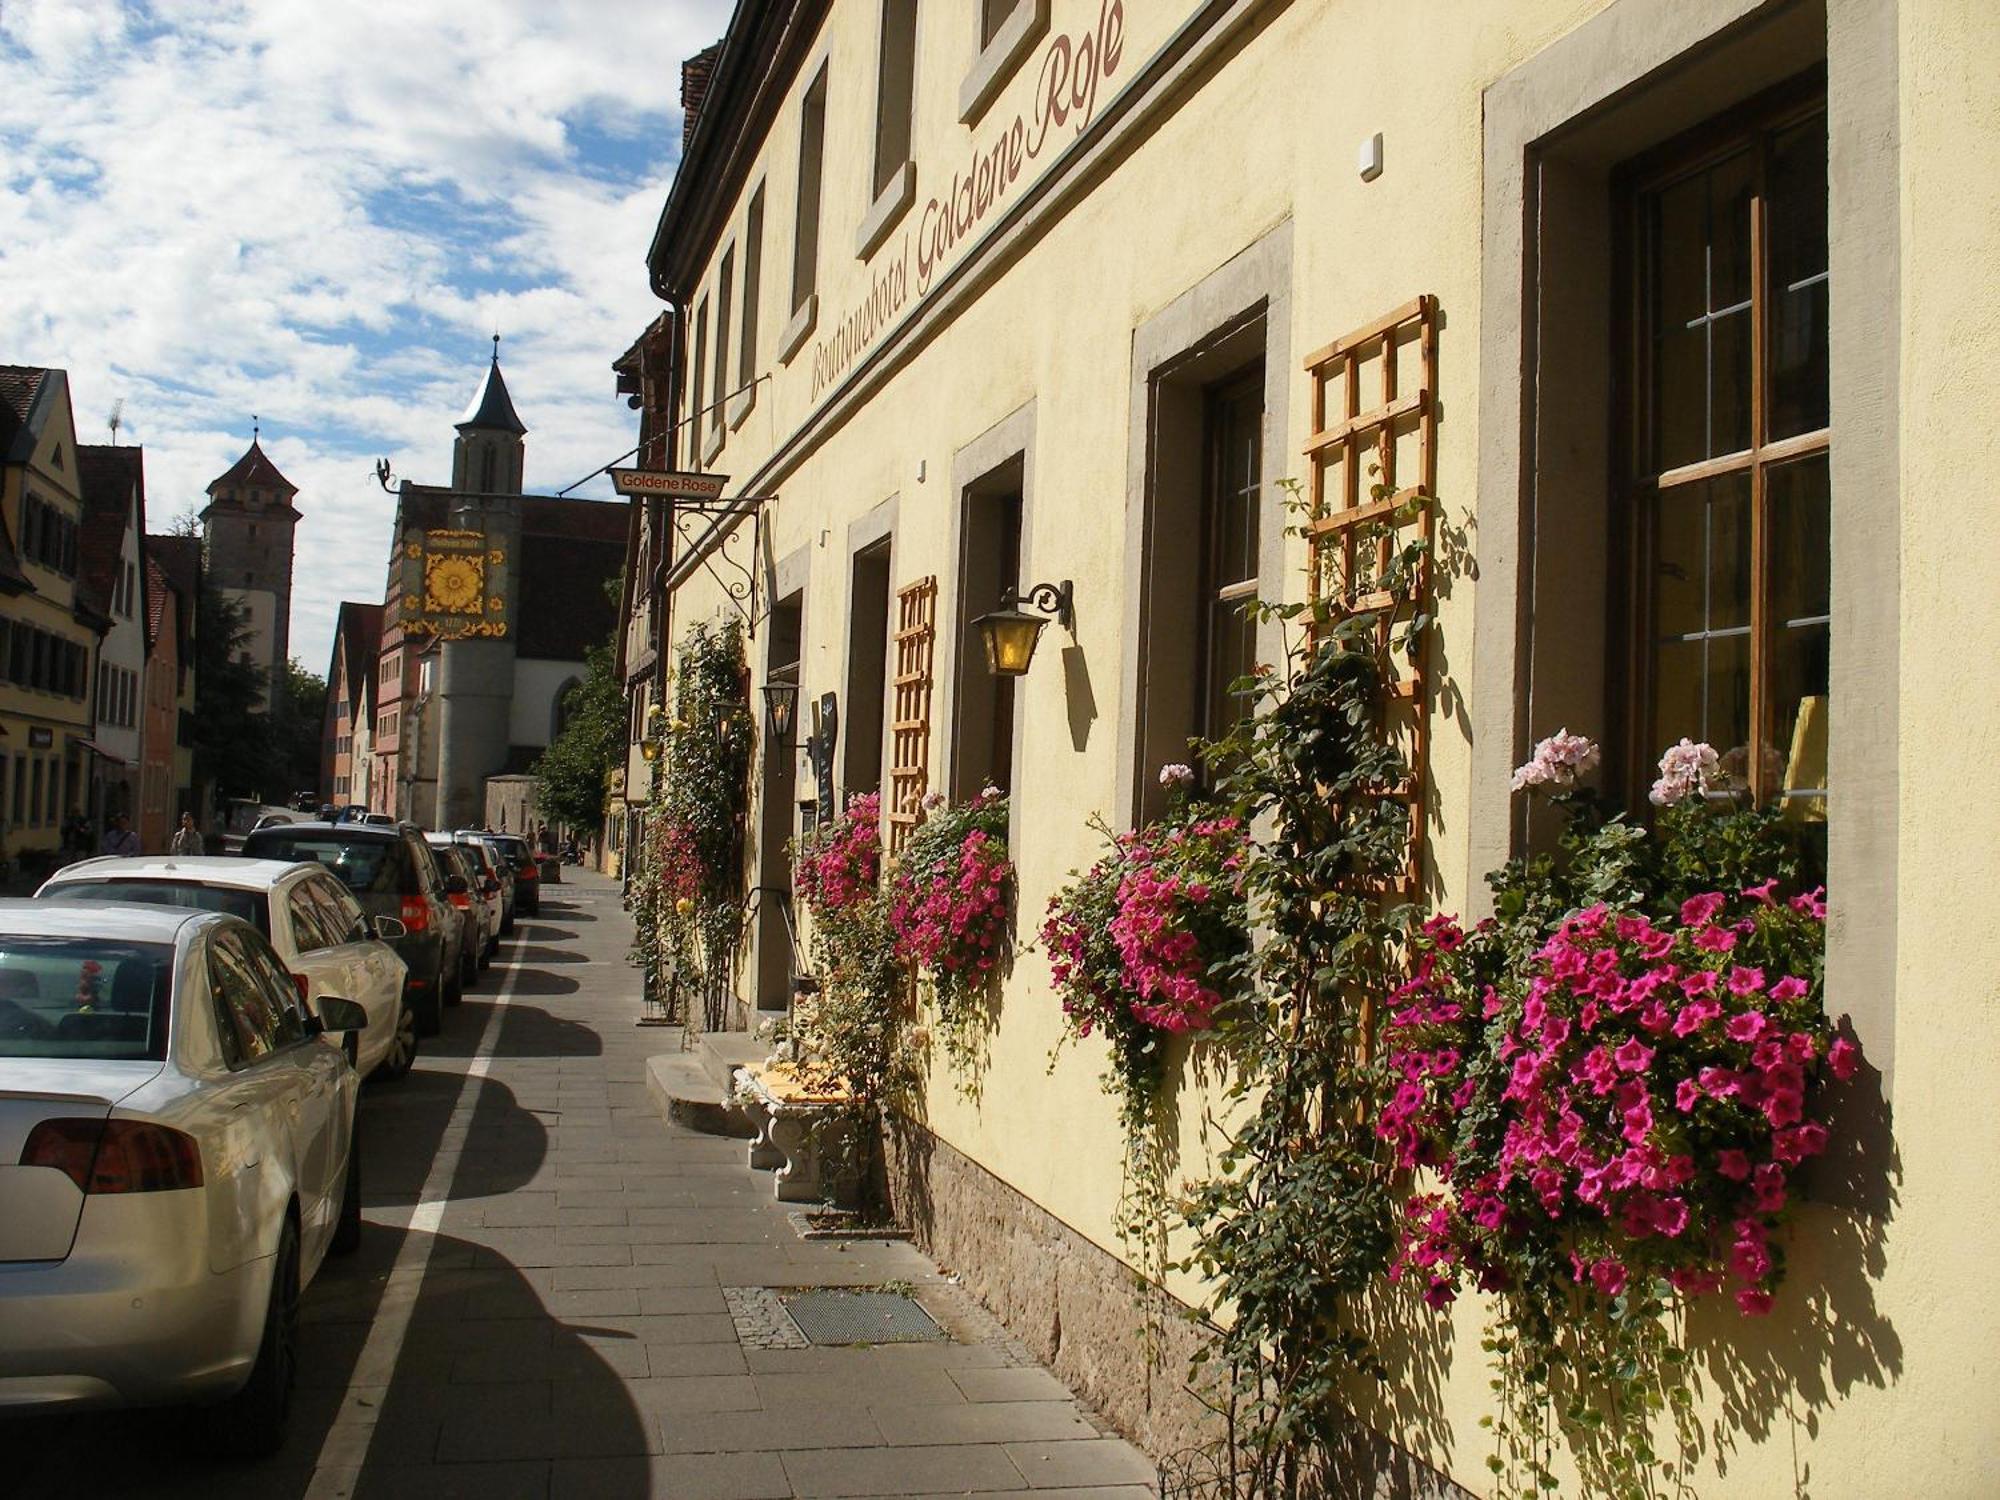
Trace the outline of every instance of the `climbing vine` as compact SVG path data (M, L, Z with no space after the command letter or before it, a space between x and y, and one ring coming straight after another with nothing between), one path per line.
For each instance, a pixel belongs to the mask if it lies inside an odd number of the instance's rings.
M747 700L741 627L731 620L716 628L697 623L681 640L676 653L673 712L660 729L659 772L649 793L642 844L630 895L636 930L634 955L655 994L694 994L703 1002L699 1018L689 1006L687 1022L714 1031L724 1025L742 924L740 858L746 815L753 728Z

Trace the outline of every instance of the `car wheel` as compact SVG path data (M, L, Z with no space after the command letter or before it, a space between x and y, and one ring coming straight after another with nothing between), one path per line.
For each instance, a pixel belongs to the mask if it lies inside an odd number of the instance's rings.
M272 1280L257 1357L248 1381L236 1394L206 1412L209 1446L231 1455L249 1457L268 1455L281 1445L296 1378L300 1256L298 1230L288 1216L273 1263Z
M414 1008L405 997L399 1003L396 1025L389 1048L372 1076L391 1082L400 1081L411 1071L417 1055L419 1024Z
M449 1008L459 1006L463 999L462 965L456 962L452 962L448 976L441 962L438 985L444 1007Z
M349 1156L340 1212L329 1246L330 1254L350 1255L359 1248L362 1224L361 1209L362 1177L361 1137L357 1120L351 1134Z
M476 983L480 970L478 941L476 937L472 945L461 949L460 966L461 994L464 987Z

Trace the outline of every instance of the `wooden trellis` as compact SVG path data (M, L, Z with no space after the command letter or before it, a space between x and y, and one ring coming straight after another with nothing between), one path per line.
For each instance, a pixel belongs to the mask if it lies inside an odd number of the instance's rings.
M898 615L895 642L888 846L891 856L900 851L923 816L923 800L927 792L931 731L930 716L936 630L937 577L933 574L906 586L898 591Z
M1411 769L1407 781L1380 794L1407 803L1411 820L1406 869L1389 894L1408 900L1421 892L1429 743L1428 648L1406 655L1392 649L1392 641L1417 616L1433 610L1434 497L1436 474L1436 298L1425 294L1314 352L1304 364L1310 378L1312 435L1304 450L1309 466L1309 595L1315 619L1328 623L1372 613L1378 655L1389 672L1388 724ZM1404 546L1419 538L1425 545L1413 568L1399 578L1396 565Z

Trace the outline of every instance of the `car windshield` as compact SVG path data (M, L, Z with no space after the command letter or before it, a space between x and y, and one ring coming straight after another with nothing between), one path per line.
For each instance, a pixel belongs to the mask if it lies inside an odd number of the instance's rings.
M266 892L167 879L109 879L66 881L47 888L45 899L70 902L83 901L112 901L167 905L224 913L252 923L265 937L270 935L269 903Z
M174 952L170 945L133 943L109 939L9 935L0 938L0 1057L131 1060L163 1060L166 1056Z
M247 840L243 851L247 856L288 861L315 861L326 867L352 891L360 893L392 893L399 889L398 863L394 856L397 845L395 839L375 838L345 840L336 835L321 833L293 834L283 830L263 830Z
M517 864L527 861L531 857L526 842L518 838L488 837L480 841L495 849Z

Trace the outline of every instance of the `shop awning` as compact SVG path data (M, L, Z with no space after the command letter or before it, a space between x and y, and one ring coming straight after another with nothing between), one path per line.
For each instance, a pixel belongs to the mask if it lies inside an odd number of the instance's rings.
M75 738L70 741L72 747L81 748L120 768L131 769L132 762L114 754L94 741L86 738Z

